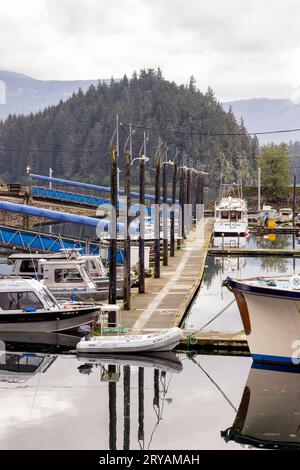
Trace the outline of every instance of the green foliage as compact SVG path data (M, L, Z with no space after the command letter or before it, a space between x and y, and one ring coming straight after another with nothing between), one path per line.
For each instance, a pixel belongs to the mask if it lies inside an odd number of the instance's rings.
M164 79L160 70L147 69L134 74L130 80L126 76L120 81L111 80L110 86L100 81L97 86L92 85L85 94L81 90L69 99L34 115L26 116L11 116L4 122L0 124L0 162L1 176L7 181L24 180L29 160L33 172L47 174L51 165L54 176L69 178L101 184L108 182L110 173L109 154L109 145L115 126L115 117L117 113L122 123L132 123L154 129L180 129L187 133L177 133L149 131L148 155L153 158L159 137L169 145L169 158L175 155L176 149L187 154L195 167L199 161L210 174L209 185L218 185L222 175L222 167L226 172L227 178L236 181L237 177L245 181L251 177L251 169L255 167L257 152L257 142L248 136L243 123L238 124L231 111L227 113L217 101L211 88L204 94L197 89L193 76L187 85L178 86L174 83ZM143 132L136 129L133 141L133 152L136 157L141 147ZM124 132L120 131L120 148L122 152L129 128L124 127ZM147 184L151 184L154 174L149 164L147 170ZM119 164L122 171L124 159L120 154ZM133 178L137 177L138 172L133 168ZM240 133L244 135L225 135Z
M272 144L263 146L258 159L258 164L261 169L261 180L262 194L267 202L279 202L287 199L289 191L288 186L290 182L290 164L288 146L282 143L278 145Z

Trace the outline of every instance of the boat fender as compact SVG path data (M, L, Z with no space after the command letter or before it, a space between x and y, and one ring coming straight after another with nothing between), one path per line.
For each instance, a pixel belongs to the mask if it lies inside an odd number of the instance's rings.
M290 279L289 281L290 285L293 289L295 289L299 290L300 288L300 276L298 275L293 275Z

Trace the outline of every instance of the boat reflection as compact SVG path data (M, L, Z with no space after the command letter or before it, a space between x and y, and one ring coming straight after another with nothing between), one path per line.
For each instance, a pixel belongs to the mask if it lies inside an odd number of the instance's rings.
M183 369L182 363L173 352L166 352L164 353L158 353L134 355L114 354L110 355L106 354L87 356L78 356L77 360L81 362L78 368L79 372L83 374L90 374L96 369L100 369L100 381L108 383L109 407L109 446L110 450L117 450L117 385L123 374L123 444L122 448L125 450L130 450L131 426L131 397L132 389L136 388L135 382L137 378L138 398L138 432L137 439L141 450L150 449L154 434L159 426L162 419L165 403L172 404L172 399L167 396L169 391L170 381L172 374L180 373ZM149 374L152 368L153 378L153 391L152 404L155 415L155 423L152 432L148 434L148 439L146 439L145 424L144 420L145 414L145 388L145 368ZM136 369L138 369L138 374L133 374Z
M35 354L36 353L14 352L2 352L0 355L0 382L19 383L25 383L35 375L39 373L45 373L57 358L57 356L39 353Z
M221 433L222 437L227 441L234 441L241 444L247 444L254 447L272 449L300 449L300 374L298 369L294 366L283 366L256 364L254 363L251 368L237 414L237 415L232 427Z
M247 245L248 241L248 237L246 236L214 236L213 239L213 247L216 248L220 248L224 249L231 248L245 248Z

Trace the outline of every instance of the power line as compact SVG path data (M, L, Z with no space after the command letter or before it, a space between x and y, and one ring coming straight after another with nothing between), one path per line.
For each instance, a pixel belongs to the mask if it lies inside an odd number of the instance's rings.
M165 129L154 127L145 126L132 124L132 127L136 129L141 129L156 132L163 133L161 132L179 134L194 136L254 136L259 135L278 134L285 133L300 132L300 128L289 129L269 131L245 132L247 133L232 133L224 132L226 133L200 132L188 131L177 129ZM125 123L121 123L125 127L129 127L129 124Z

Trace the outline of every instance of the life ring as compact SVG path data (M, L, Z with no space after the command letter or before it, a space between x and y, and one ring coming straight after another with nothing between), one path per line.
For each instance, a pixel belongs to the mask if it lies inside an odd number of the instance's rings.
M290 279L289 281L292 288L295 289L299 290L300 288L300 276L298 275L293 275Z

